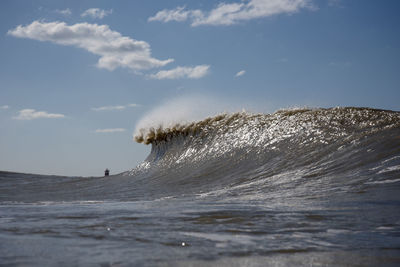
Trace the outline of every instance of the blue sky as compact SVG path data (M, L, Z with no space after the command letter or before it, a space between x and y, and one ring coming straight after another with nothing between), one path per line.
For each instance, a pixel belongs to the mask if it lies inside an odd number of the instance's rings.
M272 112L279 108L310 107L360 106L396 110L400 110L400 41L398 13L400 2L392 0L383 1L357 0L310 0L142 1L35 1L3 0L0 4L0 170L49 174L80 175L101 175L106 166L114 173L133 168L145 158L151 147L132 142L132 135L138 123L150 125L171 117L193 119L213 113L244 108L254 112Z

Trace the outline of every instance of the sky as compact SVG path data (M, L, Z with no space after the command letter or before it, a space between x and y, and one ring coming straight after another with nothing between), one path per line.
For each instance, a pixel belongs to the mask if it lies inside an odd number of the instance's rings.
M0 5L0 170L32 173L83 176L100 176L107 167L113 174L132 169L145 159L152 147L133 142L133 134L140 127L156 126L166 121L193 120L221 112L230 112L245 109L251 112L271 113L281 108L353 106L395 110L400 111L400 17L398 13L400 2L396 0L214 0L184 1L180 0L112 1L1 0Z

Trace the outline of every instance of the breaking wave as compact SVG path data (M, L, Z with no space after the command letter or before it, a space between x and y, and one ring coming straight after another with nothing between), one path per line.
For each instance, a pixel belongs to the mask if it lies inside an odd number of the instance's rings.
M135 175L145 170L149 175L147 179L160 184L166 183L177 186L186 192L205 191L212 188L246 184L249 193L261 192L263 186L272 188L274 183L292 184L287 187L293 189L312 180L315 184L322 185L321 180L325 179L323 185L333 191L333 185L344 188L346 184L387 183L398 180L400 168L400 112L364 108L344 107L346 108L281 110L271 114L256 114L244 113L222 114L195 122L180 124L165 128L161 127L142 129L133 137L137 142L152 145L151 153L142 164L126 174ZM321 190L317 187L315 193Z
M400 177L400 112L363 108L346 108L281 110L271 114L252 114L244 112L227 114L222 114L199 121L179 124L169 127L144 128L138 131L134 137L137 142L152 145L151 152L143 163L133 169L115 176L95 178L60 178L56 180L45 177L23 182L19 187L20 191L26 191L19 199L35 199L39 201L66 200L99 200L110 199L125 200L166 197L177 197L184 195L209 196L209 195L245 197L251 199L278 197L309 197L326 196L340 192L360 192L371 186L397 185ZM37 194L37 190L43 187L43 183L51 183L51 190ZM10 190L2 195L4 199L19 200ZM13 178L13 183L18 180Z

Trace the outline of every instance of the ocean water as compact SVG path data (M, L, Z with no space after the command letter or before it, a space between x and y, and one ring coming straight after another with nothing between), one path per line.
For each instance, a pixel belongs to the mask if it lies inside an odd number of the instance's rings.
M309 109L283 110L270 114L252 114L244 113L224 114L191 123L138 130L135 141L153 146L150 155L138 166L120 174L107 177L66 177L0 172L0 265L9 266L400 266L400 113L366 108L335 108L331 109Z

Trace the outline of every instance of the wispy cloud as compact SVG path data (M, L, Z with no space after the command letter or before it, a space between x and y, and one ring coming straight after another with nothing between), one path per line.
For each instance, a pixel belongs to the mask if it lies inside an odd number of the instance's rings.
M130 107L140 107L141 105L140 104L132 103L125 106Z
M54 11L57 13L65 16L69 16L72 15L72 11L68 8L61 10L58 9Z
M20 110L18 115L15 117L13 117L13 119L22 120L30 120L44 118L63 118L66 116L62 114L49 113L45 111L37 111L33 109L22 109L24 110Z
M109 133L124 132L127 130L123 128L108 128L106 129L99 129L95 130L95 133Z
M119 105L117 106L108 106L98 107L92 108L92 110L97 111L105 111L118 110L122 110L126 108L125 106Z
M88 9L81 14L81 17L90 17L94 19L103 19L104 17L109 15L112 14L112 9L108 10L104 10L99 8L92 8Z
M177 7L177 8L169 10L165 9L156 13L157 14L152 17L148 18L148 21L161 21L163 22L178 21L178 22L187 20L188 18L193 17L202 16L202 12L199 10L185 10L185 7Z
M178 79L182 78L197 79L203 77L209 73L209 70L210 66L208 65L197 65L199 66L191 67L180 67L180 66L170 70L164 70L160 71L155 74L149 75L150 78L162 80L160 79Z
M4 106L0 106L0 109L9 109L9 106L7 105L2 105Z
M239 71L238 74L237 72L235 76L238 77L242 76L247 72L244 70Z
M129 107L138 107L141 105L137 104L135 104L131 103L133 104L122 105L110 106L106 106L90 108L94 111L108 111L119 110L123 110Z
M122 36L119 32L113 31L106 25L101 25L85 23L79 23L70 26L63 22L47 22L35 21L26 26L19 25L14 29L8 31L8 34L20 38L27 38L42 41L47 41L58 44L78 47L100 56L97 66L111 71L118 67L127 68L135 71L165 66L167 64L173 61L173 59L161 60L151 57L151 52L150 45L144 41L139 41L126 36Z
M213 9L209 11L195 10L187 10L183 7L178 7L174 9L165 9L158 12L147 20L151 21L159 21L163 22L191 20L191 26L208 25L231 25L239 22L282 14L292 14L306 8L312 9L313 7L311 0L250 0L241 2L225 3L223 2L219 4Z

